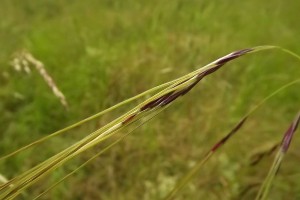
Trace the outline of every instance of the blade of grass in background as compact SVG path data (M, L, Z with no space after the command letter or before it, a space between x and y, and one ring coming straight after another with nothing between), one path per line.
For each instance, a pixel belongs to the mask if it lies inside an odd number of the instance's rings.
M271 185L278 171L284 157L289 147L295 132L296 132L298 126L300 121L300 112L299 112L293 121L284 135L280 148L275 157L274 161L270 170L260 189L256 198L256 200L263 200L267 199L267 197L270 191L271 187Z

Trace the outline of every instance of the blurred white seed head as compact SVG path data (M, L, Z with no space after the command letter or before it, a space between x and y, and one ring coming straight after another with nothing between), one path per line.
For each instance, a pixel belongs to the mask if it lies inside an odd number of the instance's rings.
M61 91L57 86L53 79L48 73L45 68L45 66L41 61L37 59L29 52L25 50L22 50L14 55L14 57L11 63L11 65L14 69L15 71L20 72L24 72L28 74L32 73L31 72L31 68L34 68L41 76L47 84L51 89L53 93L60 101L62 105L66 108L68 108L68 104L64 95Z

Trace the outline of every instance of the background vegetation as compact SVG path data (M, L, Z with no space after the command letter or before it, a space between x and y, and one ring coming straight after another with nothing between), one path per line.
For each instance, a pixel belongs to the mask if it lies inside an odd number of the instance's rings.
M279 45L300 53L299 1L272 0L268 1L221 1L175 0L169 1L153 0L149 1L127 0L49 1L0 0L0 153L4 155L28 143L91 115L145 90L185 74L213 60L234 50L265 44ZM50 192L44 199L161 199L172 187L218 139L223 135L252 107L260 100L278 87L299 77L300 69L298 61L280 52L268 52L247 56L231 63L199 84L194 90L152 121L138 130L131 136ZM299 85L290 88L277 96L252 116L242 129L206 166L180 194L177 199L253 199L271 164L272 155L266 157L255 165L250 165L254 157L279 141L299 108L300 97ZM103 125L130 108L126 107L83 126L1 163L0 172L9 179L31 167ZM271 199L299 199L300 190L299 183L299 152L300 138L297 134L272 189ZM47 70L66 97L69 104L68 111L63 107L37 72L33 70L30 75L16 72L10 64L15 52L26 49L45 64ZM103 146L99 146L70 162L47 179L42 181L24 195L27 200L38 194L49 185L90 157Z

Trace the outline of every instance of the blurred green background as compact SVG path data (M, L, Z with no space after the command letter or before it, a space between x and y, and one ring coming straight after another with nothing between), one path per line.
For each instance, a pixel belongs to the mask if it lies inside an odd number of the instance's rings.
M76 122L150 88L188 73L234 50L265 44L282 46L300 54L299 1L285 1L279 0L259 1L166 0L125 0L49 1L0 0L0 153L4 155L30 142ZM216 73L208 77L191 92L149 123L136 131L122 142L98 158L46 195L43 199L99 199L103 200L152 199L162 199L174 185L207 151L217 140L233 127L236 122L251 108L267 95L281 86L300 77L300 63L296 59L278 51L273 50L250 55L234 61ZM253 199L272 162L273 154L265 157L257 165L251 165L251 159L281 140L282 135L299 109L300 96L298 84L276 96L254 114L236 136L218 152L180 193L177 199ZM11 178L45 159L113 119L136 104L131 104L39 146L0 163L0 174ZM300 138L297 134L273 186L270 199L300 199L299 146ZM25 48L45 65L46 69L66 97L69 104L67 112L35 69L29 74L16 72L10 64L16 53ZM22 199L31 199L52 183L99 151L104 146L99 146L68 163L51 175L28 190Z

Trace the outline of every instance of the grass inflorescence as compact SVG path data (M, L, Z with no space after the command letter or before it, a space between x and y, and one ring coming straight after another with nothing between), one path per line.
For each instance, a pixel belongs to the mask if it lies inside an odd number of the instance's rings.
M125 132L122 137L109 145L90 159L61 180L48 188L46 191L51 189L89 162L119 142L134 130L142 125L146 122L154 117L160 112L166 108L179 98L185 95L204 79L207 76L221 69L230 61L245 55L263 50L278 49L282 50L287 53L300 59L300 57L294 53L276 46L259 46L255 47L239 50L222 57L207 65L179 78L156 87L115 105L110 108L81 121L38 140L7 155L3 155L1 159L5 159L24 151L29 148L37 145L53 137L63 133L84 123L94 119L143 96L151 94L159 89L160 91L128 111L97 130L91 133L50 158L1 185L0 186L0 199L13 199L19 196L23 191L51 173L71 159L93 147L105 141L124 129ZM243 125L251 114L259 107L264 104L267 100L286 88L300 82L300 80L295 80L277 90L267 97L253 109L249 112L235 125L233 129L216 143L208 152L192 169L174 188L165 199L173 199L175 196L200 169L206 161L230 139ZM279 163L287 149L293 134L299 121L299 116L285 136L283 141L280 155L275 165L271 170L272 174L267 177L265 185L267 189L262 189L260 193L267 194L269 186L274 176L273 172L278 170ZM130 126L132 129L126 132L125 129ZM34 199L42 197L43 193Z

